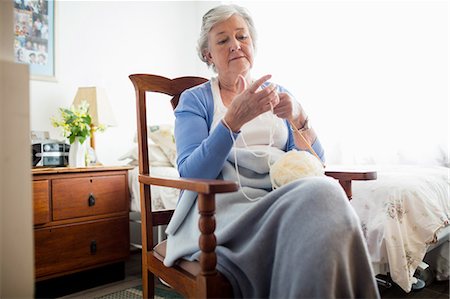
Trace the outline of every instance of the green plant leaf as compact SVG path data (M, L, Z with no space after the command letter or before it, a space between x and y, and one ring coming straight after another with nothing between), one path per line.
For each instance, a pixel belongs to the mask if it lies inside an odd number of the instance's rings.
M92 118L89 113L89 107L88 102L84 101L77 107L72 106L70 109L64 108L59 108L60 115L59 119L52 117L50 118L51 122L54 127L61 127L63 131L63 135L68 138L71 145L75 140L78 136L83 143L90 135L92 122ZM104 131L105 129L104 125L99 124L98 126L94 127L94 131Z

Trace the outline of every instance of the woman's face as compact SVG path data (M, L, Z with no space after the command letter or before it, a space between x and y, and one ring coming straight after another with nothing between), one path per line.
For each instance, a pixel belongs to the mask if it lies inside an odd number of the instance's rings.
M208 49L205 54L209 62L214 64L219 75L232 75L236 76L240 74L246 75L253 65L253 57L254 53L253 42L250 35L246 21L240 15L233 15L228 19L215 25L210 31L208 35Z

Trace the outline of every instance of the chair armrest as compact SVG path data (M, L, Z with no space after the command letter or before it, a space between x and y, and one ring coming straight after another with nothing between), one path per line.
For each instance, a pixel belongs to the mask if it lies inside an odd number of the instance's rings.
M194 191L203 194L211 194L231 192L237 191L238 187L235 182L220 180L191 179L179 178L162 178L149 176L144 174L138 176L139 182L149 185L154 185ZM166 210L162 211L153 211L153 218L152 222L154 226L165 224L167 224L173 214L174 210ZM204 198L198 200L203 202Z
M340 184L343 188L349 200L353 199L352 198L352 190L351 185L353 180L375 180L377 177L377 172L372 170L347 170L341 169L337 167L331 167L326 169L325 170L325 175L332 177L338 180Z
M364 170L344 170L334 169L330 168L325 170L325 175L330 176L336 179L341 180L373 180L377 178L377 173L376 171Z
M193 179L179 178L166 178L154 177L143 174L138 175L139 182L149 185L155 185L193 191L200 193L207 194L211 194L233 192L238 190L238 186L235 182L222 180Z
M215 194L220 193L233 192L238 190L238 186L235 182L220 180L191 179L181 178L164 178L152 177L141 173L138 177L140 183L151 185L155 185L193 191L198 192L198 204L199 218L198 227L200 232L199 241L199 248L201 252L199 257L200 267L200 275L205 276L217 275L217 271L216 267L217 261L217 257L215 251L217 244L215 233L216 222L214 217L215 211Z

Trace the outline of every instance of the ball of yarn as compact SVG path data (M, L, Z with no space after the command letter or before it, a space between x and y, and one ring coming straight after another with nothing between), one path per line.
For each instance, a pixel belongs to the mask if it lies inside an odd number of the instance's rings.
M312 176L324 176L324 168L321 162L317 158L307 151L302 151L292 150L281 156L270 168L270 176L273 188L275 189L293 181L302 178Z

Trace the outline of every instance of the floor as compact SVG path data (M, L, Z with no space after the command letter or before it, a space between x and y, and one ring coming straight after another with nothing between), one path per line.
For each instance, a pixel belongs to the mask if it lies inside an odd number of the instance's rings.
M141 284L141 269L140 260L141 256L139 251L135 251L131 255L125 266L125 279L117 282L111 283L76 293L64 296L59 298L81 298L85 299L94 298L102 296L131 287L136 286ZM406 293L396 285L394 285L390 288L379 287L381 298L424 298L445 299L449 299L449 281L441 282L434 281L427 287L419 291Z
M426 298L445 299L449 299L449 281L439 281L433 280L435 281L431 281L429 285L422 289L417 291L412 291L409 293L405 293L398 285L394 284L389 288L379 287L380 294L381 298Z

